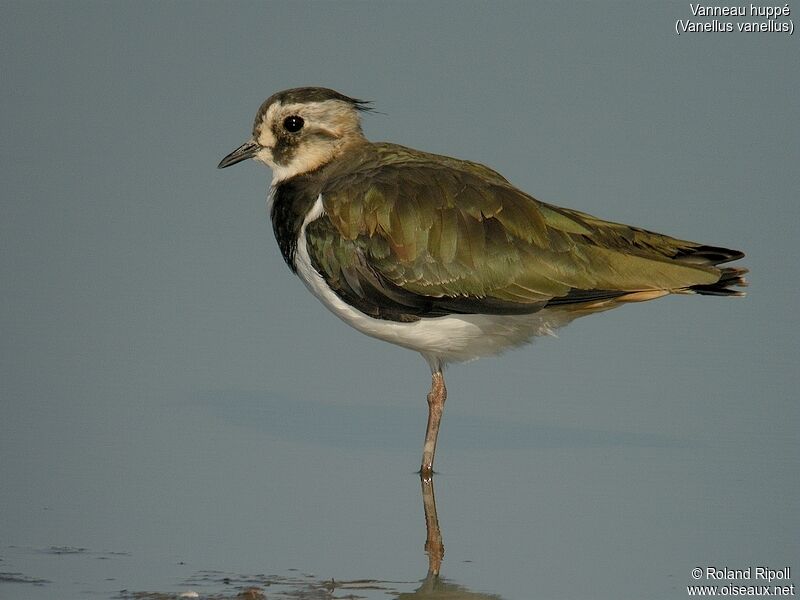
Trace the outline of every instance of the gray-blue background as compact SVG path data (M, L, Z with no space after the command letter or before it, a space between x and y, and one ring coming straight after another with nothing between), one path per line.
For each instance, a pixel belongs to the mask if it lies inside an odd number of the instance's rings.
M414 583L426 574L424 519L416 475L426 411L427 367L418 356L352 332L317 303L281 262L264 208L269 172L253 163L217 172L217 161L247 138L258 103L277 89L322 84L374 102L379 113L364 118L367 136L487 163L542 200L686 238L745 250L752 285L745 300L677 296L585 319L527 349L448 370L449 395L438 455L437 498L446 551L442 574L465 588L506 598L684 598L692 566L800 568L797 257L800 126L798 37L779 33L674 34L675 21L692 17L688 3L3 3L0 30L2 133L0 239L0 571L51 583L0 583L1 598L107 597L117 590L193 590L187 579L200 571L285 574L293 568L321 579L372 579Z

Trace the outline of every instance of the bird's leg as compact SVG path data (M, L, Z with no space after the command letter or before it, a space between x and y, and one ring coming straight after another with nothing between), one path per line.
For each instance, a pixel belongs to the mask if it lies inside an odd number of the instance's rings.
M423 450L422 464L420 471L421 477L428 478L432 476L433 472L433 463L440 423L447 394L443 374L440 368L432 372L432 383L430 391L427 396L429 410L425 440Z

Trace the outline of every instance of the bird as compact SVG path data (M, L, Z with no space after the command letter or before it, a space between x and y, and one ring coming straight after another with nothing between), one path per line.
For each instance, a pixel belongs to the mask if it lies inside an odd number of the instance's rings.
M436 445L447 392L443 375L446 365L501 353L553 332L579 317L672 294L743 296L746 268L719 265L743 258L744 252L683 240L542 202L511 184L502 174L480 163L430 153L391 143L369 141L362 132L361 115L373 110L372 103L322 87L300 87L277 92L263 102L256 113L251 137L219 162L220 170L251 158L272 170L267 206L278 247L289 268L332 313L363 334L419 352L431 368L431 386L427 396L428 416L419 475L432 478Z

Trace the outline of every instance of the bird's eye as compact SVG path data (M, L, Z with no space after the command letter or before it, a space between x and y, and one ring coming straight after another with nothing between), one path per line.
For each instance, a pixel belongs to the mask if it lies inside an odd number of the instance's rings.
M291 133L295 133L301 130L304 125L304 120L301 116L293 115L285 118L283 122L283 126L285 130Z

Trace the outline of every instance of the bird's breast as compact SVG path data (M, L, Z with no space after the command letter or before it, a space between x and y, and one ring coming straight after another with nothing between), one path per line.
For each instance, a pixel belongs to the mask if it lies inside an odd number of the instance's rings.
M271 190L268 204L275 237L283 257L287 264L293 272L297 272L296 259L296 254L300 232L307 215L313 208L319 194L312 182L302 178L294 178L274 186Z

